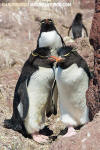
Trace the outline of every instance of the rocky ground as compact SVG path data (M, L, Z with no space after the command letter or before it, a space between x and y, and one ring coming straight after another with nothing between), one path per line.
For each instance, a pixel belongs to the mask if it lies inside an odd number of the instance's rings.
M28 57L31 51L31 50L35 49L40 28L40 20L46 17L52 18L55 22L57 29L64 39L66 44L76 45L77 51L85 58L92 72L93 69L93 50L89 43L89 38L80 39L70 44L67 37L68 28L70 25L75 14L76 13L81 11L84 15L83 17L85 26L87 27L89 34L93 14L93 10L80 10L76 5L72 8L63 8L51 9L53 8L48 9L28 7L10 7L6 6L0 7L0 150L34 150L32 149L39 150L48 150L49 148L53 150L56 143L56 150L57 149L61 150L61 146L63 142L57 140L57 143L54 142L42 145L36 143L32 140L24 137L19 133L9 129L3 128L3 122L5 118L10 118L12 113L12 108L14 89L22 67L25 61ZM87 150L86 147L87 141L90 146L93 142L93 138L95 140L94 145L98 144L100 125L100 120L98 116L95 120L84 127L81 130L76 136L70 139L66 139L65 141L69 145L64 149L69 150L78 150L78 149ZM56 116L51 116L48 120L48 117L46 123L53 132L52 137L58 135L61 130L65 128L65 125L59 121L59 114ZM82 139L81 143L83 147L79 147L76 149L75 145L79 143L75 140L77 139L79 142L81 138ZM96 133L92 132L94 128L98 129ZM92 150L95 150L93 147L88 147ZM96 150L98 150L100 149L98 146ZM86 140L90 138L91 140ZM73 148L68 148L71 147Z
M81 129L77 134L77 135L74 136L69 138L63 138L53 143L51 147L50 145L50 150L99 150L100 148L100 139L99 141L100 137L100 114L99 112L92 122L89 123L83 127Z

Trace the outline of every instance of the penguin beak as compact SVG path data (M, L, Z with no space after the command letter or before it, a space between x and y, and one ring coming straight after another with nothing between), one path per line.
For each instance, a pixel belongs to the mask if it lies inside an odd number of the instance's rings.
M50 58L51 61L55 60L57 63L63 60L63 58L61 58L54 56L50 56L51 60Z
M49 24L49 20L47 18L46 20L46 24Z

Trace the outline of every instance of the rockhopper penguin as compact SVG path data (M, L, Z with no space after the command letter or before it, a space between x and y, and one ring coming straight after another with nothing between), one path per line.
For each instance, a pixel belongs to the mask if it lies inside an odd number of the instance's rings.
M84 37L88 36L88 34L87 30L82 21L82 14L81 13L77 13L73 21L71 26L70 27L68 32L68 36L69 36L73 39L78 39L76 38Z
M65 44L62 37L61 36L58 32L56 28L52 19L45 19L41 21L41 27L40 32L37 43L37 47L47 47L51 48L51 55L57 55L57 49L65 45Z
M65 46L65 44L62 37L61 36L58 32L56 28L52 19L45 19L41 21L41 27L40 32L37 43L37 47L49 47L51 52L51 55L56 56L58 56L57 51L60 47ZM48 118L53 112L56 116L57 110L57 105L58 93L56 85L55 86L53 93L53 99L54 107L54 111L52 112L53 109L51 109L52 107L52 102L50 99L49 101L47 109L47 114Z
M48 58L51 54L50 49L47 47L43 47L45 48L38 48L32 52L28 59L23 66L21 74L16 85L14 96L13 107L13 114L11 119L7 120L4 121L4 123L5 127L15 129L13 130L22 131L22 133L24 128L26 130L28 134L31 134L34 140L40 143L45 142L47 142L48 137L43 135L40 135L39 132L40 129L43 129L45 120L45 113L47 105L51 95L51 90L54 79L54 73L52 68L54 62L48 59Z
M55 72L55 79L56 79L59 96L58 98L61 116L60 117L62 122L63 122L67 125L68 129L67 135L66 133L64 136L64 137L68 137L73 135L76 134L75 129L72 127L76 127L84 124L88 122L89 120L89 110L86 104L86 92L88 89L89 81L91 77L91 75L88 66L86 62L78 53L74 48L70 46L66 46L59 49L58 52L59 57L61 57L57 64L57 66Z

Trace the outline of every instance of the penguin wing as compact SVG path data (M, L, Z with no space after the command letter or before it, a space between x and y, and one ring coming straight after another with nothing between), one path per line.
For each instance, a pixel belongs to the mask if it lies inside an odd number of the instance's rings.
M82 23L82 28L83 28L85 32L87 37L88 37L88 33L86 28Z
M23 108L20 108L22 112L21 118L24 119L25 119L28 111L29 105L28 95L27 90L27 86L28 82L27 82L30 77L33 73L35 71L39 68L33 64L34 62L35 57L31 54L28 59L25 63L22 69L22 71L16 86L16 92L19 98L18 97L18 102L16 103L21 104L23 105L21 107Z
M68 32L68 36L72 38L73 40L74 38L73 31L72 30L72 26L70 26Z
M70 36L70 32L72 28L72 26L70 26L68 32L68 36Z
M29 104L28 95L27 91L26 80L25 81L21 83L18 90L18 94L20 99L20 103L22 104L22 109L21 107L22 111L21 109L22 113L21 118L24 120L26 117L28 112Z
M91 72L90 71L88 66L85 60L81 57L81 63L78 64L80 64L79 67L82 67L85 71L87 74L90 80L91 78L92 80L92 76L93 77Z
M73 52L74 56L77 56L73 58L73 59L77 64L79 68L80 67L84 69L87 74L87 75L89 78L89 80L93 78L93 73L91 72L90 71L89 67L86 61L83 57L78 54L78 52ZM75 58L75 61L74 59Z
M57 34L60 36L62 44L62 46L65 46L65 43L62 37L56 29Z
M54 110L53 114L56 115L57 113L57 107L58 95L58 90L56 82L56 80L55 79L53 85L52 89L52 93L53 103L54 107L53 105L54 109Z

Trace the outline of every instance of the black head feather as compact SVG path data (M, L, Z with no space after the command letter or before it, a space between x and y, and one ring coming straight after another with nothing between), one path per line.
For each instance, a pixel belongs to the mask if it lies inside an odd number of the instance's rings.
M42 48L38 48L33 51L33 53L37 55L37 54L41 56L50 56L51 52L50 54L50 48L48 47L40 47Z
M65 47L61 47L58 51L57 54L58 52L58 56L64 56L64 55L69 53L75 48L71 46L63 46Z
M41 22L41 32L46 32L54 30L56 30L54 23L52 19L43 19Z
M77 13L74 19L73 23L77 22L75 23L81 23L82 21L82 14L81 13Z

